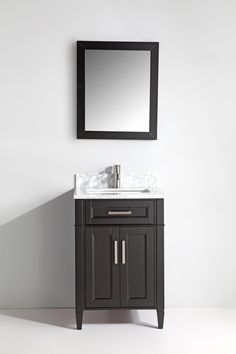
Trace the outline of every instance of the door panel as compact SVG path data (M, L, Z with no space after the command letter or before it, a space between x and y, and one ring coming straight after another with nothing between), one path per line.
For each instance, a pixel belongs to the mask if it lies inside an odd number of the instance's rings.
M143 227L139 226L133 227L120 227L120 238L122 247L121 256L122 261L120 266L121 278L121 306L126 307L154 307L155 301L155 288L154 286L155 282L154 278L155 270L155 259L154 236L154 227Z
M118 247L119 235L119 231L118 227L101 227L87 227L86 230L86 307L119 307L119 267L118 260L115 265L115 248Z

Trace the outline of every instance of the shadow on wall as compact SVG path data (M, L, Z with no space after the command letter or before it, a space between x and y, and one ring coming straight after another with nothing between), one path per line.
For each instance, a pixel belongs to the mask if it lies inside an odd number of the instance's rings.
M61 307L74 307L74 214L73 191L71 190L56 198L13 220L0 227L0 308Z

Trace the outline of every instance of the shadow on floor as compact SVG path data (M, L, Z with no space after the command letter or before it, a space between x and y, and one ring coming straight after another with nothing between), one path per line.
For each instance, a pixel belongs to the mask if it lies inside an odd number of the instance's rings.
M74 329L76 328L75 317L75 309L64 309L12 309L0 310L0 314L4 316L8 316L27 320L61 327ZM138 314L136 310L131 311L127 310L100 310L98 311L84 311L83 320L83 324L102 324L133 323L138 325L140 324L145 325L145 323L140 322Z

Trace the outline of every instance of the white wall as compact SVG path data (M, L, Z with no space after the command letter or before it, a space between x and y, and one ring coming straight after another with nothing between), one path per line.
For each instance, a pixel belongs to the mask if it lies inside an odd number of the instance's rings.
M235 2L211 0L188 1L180 0L102 0L98 1L86 0L0 0L0 181L0 215L1 219L0 236L0 307L74 306L74 278L73 205L71 192L74 172L92 170L119 162L127 172L136 171L154 172L158 174L160 185L166 194L165 211L166 233L166 306L236 306L236 260L235 256L236 240L235 207L236 187L235 147L236 116L235 93L236 89ZM160 41L159 115L159 141L108 141L76 140L76 59L75 40L119 40Z

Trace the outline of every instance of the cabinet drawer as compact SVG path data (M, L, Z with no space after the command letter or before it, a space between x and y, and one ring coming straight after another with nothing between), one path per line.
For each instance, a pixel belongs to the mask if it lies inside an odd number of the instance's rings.
M86 201L85 211L86 209L85 218L86 224L156 224L155 205L155 200L95 200Z

